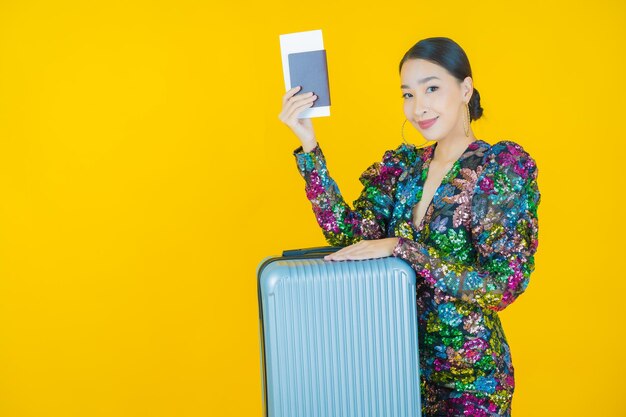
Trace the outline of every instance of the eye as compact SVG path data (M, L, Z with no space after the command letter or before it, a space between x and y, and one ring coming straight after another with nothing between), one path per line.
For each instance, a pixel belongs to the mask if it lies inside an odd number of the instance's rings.
M431 86L427 88L427 92L429 88L433 88L438 89L438 87L436 86Z
M410 93L406 93L402 95L402 98L407 98L405 97L407 94L411 94Z

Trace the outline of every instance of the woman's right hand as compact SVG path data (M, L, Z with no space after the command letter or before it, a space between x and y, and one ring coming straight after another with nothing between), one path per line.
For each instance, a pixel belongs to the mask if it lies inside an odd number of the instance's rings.
M298 119L298 115L304 110L312 106L317 97L310 92L295 96L296 92L300 90L302 86L296 86L285 93L282 102L282 110L278 117L284 123L290 128L299 139L305 152L312 150L317 144L311 119L309 118Z

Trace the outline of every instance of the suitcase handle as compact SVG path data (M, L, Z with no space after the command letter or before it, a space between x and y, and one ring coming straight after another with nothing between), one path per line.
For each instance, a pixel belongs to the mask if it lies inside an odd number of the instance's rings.
M298 249L284 250L282 254L283 257L299 256L313 254L332 253L338 251L344 247L338 246L321 246L317 247L304 248Z

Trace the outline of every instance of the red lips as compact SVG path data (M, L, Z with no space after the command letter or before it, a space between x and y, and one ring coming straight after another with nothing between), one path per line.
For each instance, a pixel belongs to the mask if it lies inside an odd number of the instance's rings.
M438 118L439 117L437 117L423 121L418 121L418 125L423 129L429 128L431 126L435 123Z

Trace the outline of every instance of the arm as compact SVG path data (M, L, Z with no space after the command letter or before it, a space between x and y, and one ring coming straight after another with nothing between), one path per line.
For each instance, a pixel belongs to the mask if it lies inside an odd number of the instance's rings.
M336 183L330 175L326 165L326 161L319 144L310 152L303 152L302 147L297 148L294 153L299 171L305 182L305 189L307 197L311 203L317 220L328 243L337 246L348 246L364 239L380 239L386 237L387 227L393 210L395 193L399 176L406 170L411 157L415 158L415 151L404 144L393 150L387 150L384 154L381 162L375 162L361 174L360 181L364 187L358 199L353 202L354 209L350 208L344 200Z
M460 263L458 259L449 259L435 248L401 237L392 254L407 261L427 283L453 297L478 304L482 307L498 311L503 309L515 300L526 288L534 268L534 257L538 244L538 223L537 210L540 198L537 182L537 168L534 160L520 147L512 142L502 141L493 146L488 156L492 157L486 164L477 181L472 202L471 227L471 238L477 254L477 260Z

